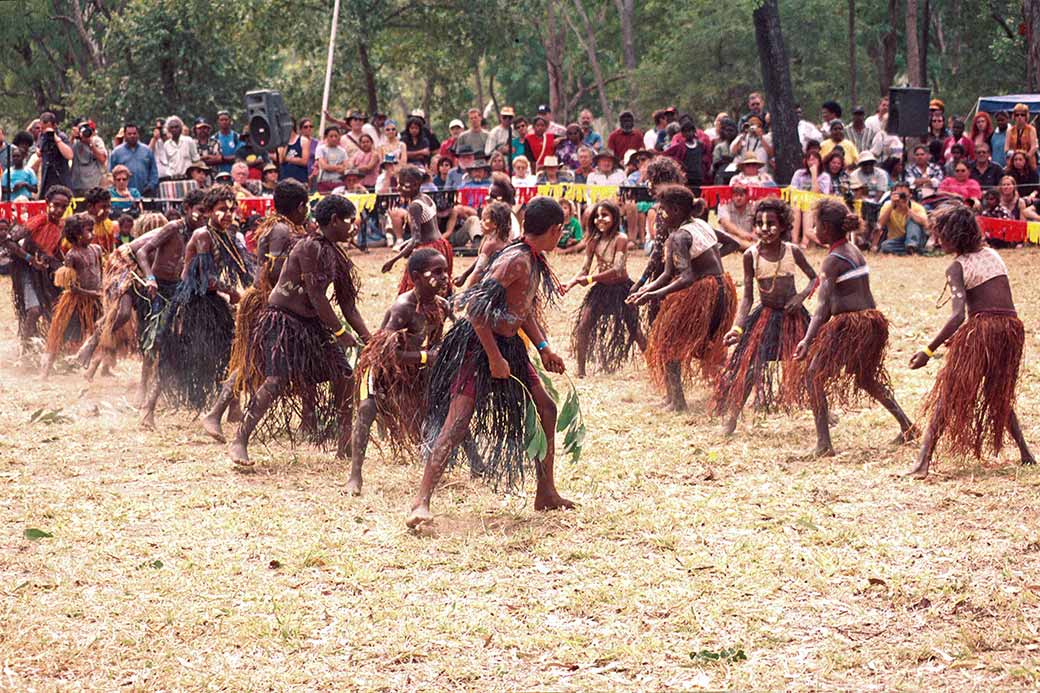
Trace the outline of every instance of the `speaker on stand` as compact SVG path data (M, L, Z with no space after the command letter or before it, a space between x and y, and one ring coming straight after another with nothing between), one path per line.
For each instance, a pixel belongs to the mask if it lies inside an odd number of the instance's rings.
M246 93L244 101L249 128L249 137L254 145L269 151L288 145L291 137L292 120L280 92L268 90L257 90Z
M889 108L886 132L900 136L903 140L904 154L908 162L912 154L907 147L907 138L918 138L927 133L929 126L929 115L930 89L909 87L892 87L889 91Z

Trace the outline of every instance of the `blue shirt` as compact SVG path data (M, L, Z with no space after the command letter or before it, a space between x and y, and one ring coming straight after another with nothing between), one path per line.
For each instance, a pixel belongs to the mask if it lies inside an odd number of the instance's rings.
M34 172L30 168L14 169L13 167L4 171L1 186L4 200L8 200L8 190L10 187L11 193L11 199L17 200L30 198L36 193L38 184L37 178ZM14 186L22 182L30 184L30 188L21 188L14 191Z
M991 154L991 158L994 163L1001 167L1006 166L1006 153L1005 149L1006 145L1007 130L1003 132L994 131L990 138Z
M111 205L113 212L123 213L128 211L134 207L134 200L139 200L142 196L136 187L129 187L128 192L131 199L120 198L115 188L111 187L109 191L112 197L112 201Z
M141 190L149 191L153 194L157 191L158 181L158 170L153 152L146 146L139 143L132 149L125 143L115 148L109 158L108 165L110 171L120 164L126 166L130 172L129 186Z
M220 145L222 155L226 157L235 157L241 143L240 135L234 130L230 130L228 134L223 134L219 129L214 137ZM219 172L230 172L232 165L231 163L222 163L217 168Z
M591 148L598 153L603 147L603 140L600 134L594 131L590 131L584 138L583 143Z

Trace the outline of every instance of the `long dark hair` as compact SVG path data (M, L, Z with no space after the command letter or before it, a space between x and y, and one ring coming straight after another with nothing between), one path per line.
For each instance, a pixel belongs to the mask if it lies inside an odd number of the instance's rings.
M602 238L608 238L614 236L620 231L621 215L620 209L617 204L609 200L602 200L593 206L588 215L588 222L589 228L587 232L590 242L597 242ZM610 228L605 234L601 234L595 220L600 208L606 208L612 216L613 222Z

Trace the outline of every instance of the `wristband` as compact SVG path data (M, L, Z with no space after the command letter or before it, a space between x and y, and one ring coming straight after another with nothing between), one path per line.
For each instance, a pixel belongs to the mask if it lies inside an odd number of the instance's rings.
M428 361L428 352L425 350L420 350L420 365L426 365Z
M156 278L154 274L151 274L146 277L146 281L149 282L155 282Z
M536 349L540 352L547 348L549 344L547 340L542 341L536 345Z
M930 358L934 356L934 352L926 345L923 349L923 353L924 353Z
M735 326L734 325L733 330L737 332L738 336L743 334L744 333L744 329L740 326Z
M341 327L338 331L337 331L333 333L333 336L338 338L346 333L346 327L342 326Z
M586 286L590 288L596 284L596 281L594 280L588 280Z

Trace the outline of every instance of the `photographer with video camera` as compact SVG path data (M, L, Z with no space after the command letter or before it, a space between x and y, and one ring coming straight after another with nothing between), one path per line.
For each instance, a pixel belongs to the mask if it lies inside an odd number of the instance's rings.
M81 120L72 130L73 139L72 143L73 155L71 166L70 186L77 197L81 197L90 189L101 186L102 179L107 169L108 154L103 141L97 134L94 122L87 120Z
M893 186L891 199L882 206L878 220L878 225L883 233L879 249L881 253L905 255L924 252L929 237L927 229L929 221L925 208L912 199L910 185L904 182L898 182Z
M40 117L40 127L41 131L37 145L39 153L39 161L40 198L45 197L48 190L52 187L58 185L68 187L70 180L70 173L69 162L73 158L74 153L68 137L57 129L57 116L52 112L43 112Z

